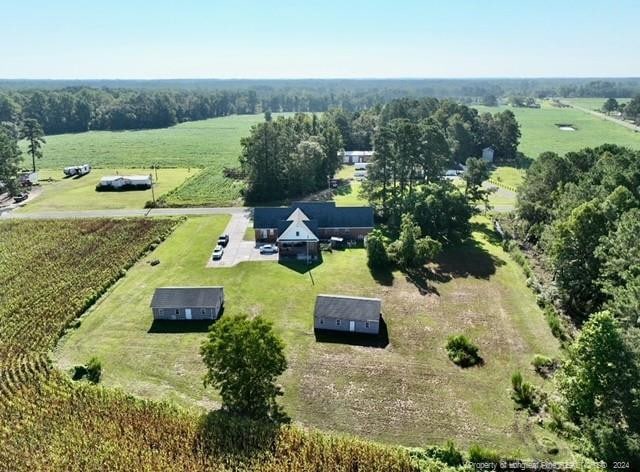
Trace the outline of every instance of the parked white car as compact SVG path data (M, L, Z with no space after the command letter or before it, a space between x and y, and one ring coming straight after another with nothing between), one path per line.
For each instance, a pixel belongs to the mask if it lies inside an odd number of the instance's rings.
M221 259L224 253L224 248L220 245L216 245L216 246L214 249L212 257L213 260L217 260Z
M263 254L274 254L278 252L278 250L277 246L269 244L260 247L260 253Z

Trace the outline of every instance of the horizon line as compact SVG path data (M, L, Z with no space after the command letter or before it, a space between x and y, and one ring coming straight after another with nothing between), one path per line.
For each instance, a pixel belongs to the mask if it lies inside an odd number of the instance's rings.
M370 80L374 81L393 80L404 81L419 80L524 80L565 79L569 80L576 79L593 79L640 80L640 76L593 75L576 75L574 76L456 76L438 76L430 77L416 76L378 77L374 76L368 77L247 77L209 77L133 78L106 77L98 78L60 78L30 77L10 78L0 77L0 81L105 81L218 81L264 81L268 80L281 81L300 81L307 80L328 81L345 80L357 81Z

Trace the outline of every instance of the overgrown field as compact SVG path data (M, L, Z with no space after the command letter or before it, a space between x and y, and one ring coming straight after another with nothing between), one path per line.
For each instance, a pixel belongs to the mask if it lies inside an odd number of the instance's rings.
M143 251L170 231L175 222L167 219L142 219L138 220L9 221L0 223L0 389L0 470L16 472L41 470L52 471L185 471L254 470L266 471L331 470L385 470L401 472L418 470L405 450L348 438L338 438L290 427L275 429L256 424L249 425L214 412L204 416L186 412L168 404L138 400L124 393L81 382L72 382L66 374L51 367L46 352L57 339L62 329L112 284ZM136 316L124 304L119 312ZM447 470L436 464L432 470Z
M521 126L522 139L518 149L530 158L535 158L544 151L551 151L561 154L571 151L576 151L585 147L594 147L606 143L611 143L636 149L640 149L640 134L617 124L599 118L579 110L570 108L556 108L544 101L542 108L536 109L505 107L493 107L475 106L479 111L494 113L508 108L512 110ZM568 124L574 127L576 131L562 131L556 124Z
M63 340L54 355L59 365L65 369L96 354L103 362L105 385L117 387L142 397L169 401L196 409L212 409L220 403L216 392L202 387L204 368L198 350L207 332L198 329L171 333L154 325L148 303L156 285L225 285L225 316L241 313L268 318L285 342L289 368L281 379L285 392L282 405L295 421L327 431L352 434L395 444L418 445L443 442L450 438L465 448L475 443L504 451L539 457L547 455L542 441L549 433L531 423L525 413L515 411L509 393L511 372L520 368L527 379L545 387L530 365L534 354L558 356L558 347L520 269L496 243L484 220L478 222L472 241L446 252L425 278L408 279L398 271L378 281L367 271L365 251L360 248L324 254L323 263L309 272L271 262L247 262L232 268L205 268L217 235L225 229L228 217L190 217L153 254L161 263L153 267L141 260L112 292L82 319L82 325ZM313 305L318 292L381 297L390 344L383 348L315 340L313 332ZM445 346L448 335L465 334L478 344L485 363L481 368L462 370L448 359Z
M129 266L154 242L159 242L172 228L174 221L166 219L112 220L94 220L76 221L7 221L0 224L0 364L8 362L15 356L35 351L42 352L50 349L66 326L100 296L104 290L124 274L124 270Z

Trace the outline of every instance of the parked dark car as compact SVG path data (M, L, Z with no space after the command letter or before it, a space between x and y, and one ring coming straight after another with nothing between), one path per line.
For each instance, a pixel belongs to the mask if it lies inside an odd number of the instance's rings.
M229 236L226 234L222 235L218 238L217 244L222 246L225 247L226 247L229 241Z
M28 194L23 192L15 196L14 197L14 201L15 203L19 203L24 201L27 200L28 196Z

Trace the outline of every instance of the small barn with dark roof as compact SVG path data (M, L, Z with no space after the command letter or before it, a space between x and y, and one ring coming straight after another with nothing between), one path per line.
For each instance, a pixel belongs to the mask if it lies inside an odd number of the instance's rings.
M208 287L162 287L155 290L150 306L152 309L154 320L213 320L217 319L224 304L224 294L223 287L219 286L212 286Z
M368 233L372 231L374 224L373 209L369 207L336 207L335 202L295 202L289 207L259 207L254 209L254 228L256 241L277 243L282 256L290 256L295 257L308 255L313 258L318 254L318 241L328 241L333 237L339 237L348 240L362 241Z
M314 313L314 330L320 330L341 331L371 334L377 335L380 331L381 309L381 300L376 298L371 298L321 294L317 296Z

